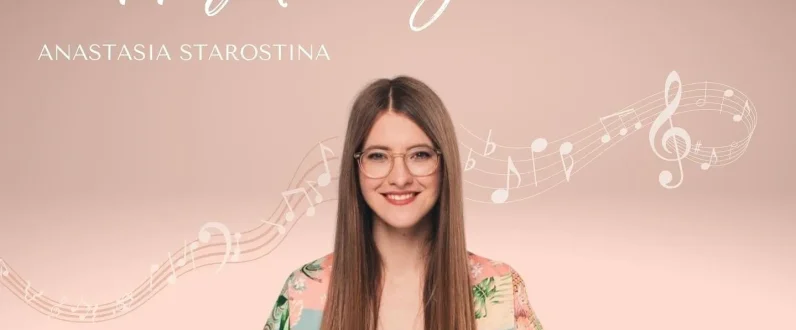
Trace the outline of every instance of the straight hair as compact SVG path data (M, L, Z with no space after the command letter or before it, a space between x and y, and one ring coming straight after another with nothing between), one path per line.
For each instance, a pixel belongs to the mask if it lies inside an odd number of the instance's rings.
M360 189L358 164L354 156L362 147L374 123L381 113L391 111L405 115L420 127L441 152L439 171L441 185L438 199L428 215L431 223L423 288L424 330L476 330L476 324L469 270L468 252L466 247L463 214L462 172L455 129L449 113L440 98L428 85L413 77L398 76L392 79L385 78L374 80L359 92L351 108L341 157L337 217L331 275L322 321L321 330L375 330L377 326L381 294L382 262L373 237L373 212L365 201Z

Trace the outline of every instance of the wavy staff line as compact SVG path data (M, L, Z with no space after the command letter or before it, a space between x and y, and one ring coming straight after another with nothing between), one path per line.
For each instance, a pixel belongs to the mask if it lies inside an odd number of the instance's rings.
M64 304L49 297L50 296L41 295L30 301L22 298L25 302L31 302L35 301L37 304L42 301L51 307L57 306L71 310L76 310L87 307L80 303L78 305L68 304ZM9 270L12 275L13 284L15 284L16 291L9 287L9 290L13 293L26 291L20 283L25 280L9 265L2 259L0 259L6 269L6 274ZM227 253L217 253L208 255L200 254L198 258L195 255L197 251L204 250L219 246L225 246L227 243L212 243L200 246L192 252L192 260L207 258L209 256L224 255ZM149 277L154 280L154 276L160 280L166 277L172 264L167 260L158 265L158 272ZM272 219L274 215L282 209L280 216L284 214L287 207L283 198L274 210L269 218ZM96 304L91 306L102 306L97 311L103 311L117 308L118 304L118 299L116 303L110 303ZM252 239L238 243L237 245L251 243L274 231L273 227L268 229L271 229ZM143 288L149 287L150 280L144 280L144 282L135 289L132 290L130 294L141 291L147 291ZM303 183L310 171L323 164L324 161L314 163L310 170L304 173L299 183ZM260 225L245 232L246 234L251 233L268 224L262 223ZM180 253L184 253L186 246L179 249L174 253L174 257L178 257ZM299 202L301 202L300 196L291 196L288 199L288 204L299 197ZM338 138L338 135L322 140L319 144ZM315 148L307 152L301 162L302 165L309 155ZM294 181L301 165L294 172L291 182ZM337 159L337 157L330 157L326 160L332 160ZM210 235L210 239L222 235ZM186 265L178 268L182 269L187 268L187 259ZM33 292L39 293L44 291L38 291L34 289ZM0 276L0 278L8 278L7 273L6 276ZM195 240L190 243L198 243ZM333 180L337 180L336 176ZM219 262L212 264L219 264ZM9 286L4 284L5 287Z
M701 149L710 150L715 149L718 160L728 159L732 160L727 163L718 163L711 165L716 167L728 165L738 159L742 153L737 152L740 145L747 145L753 134L754 127L751 132L744 139L740 140L741 144L735 142L725 147L710 147L700 146L700 151L693 152L688 155L696 154L685 158L695 163L705 163L712 159L711 153L706 151L702 154ZM603 130L599 130L574 143L576 146L580 142L587 140L592 141L583 148L578 148L576 152L572 153L573 156L582 154L588 151L587 156L595 150L589 151L589 148L596 144L596 149L607 144L602 142L597 138L589 139L587 138L597 135L602 135ZM506 173L486 171L476 166L471 169L484 174L505 177ZM560 162L554 162L544 166L537 167L536 174L551 167L560 167ZM559 176L564 173L563 169L547 177L536 180L542 182ZM718 111L718 109L696 109L678 112L680 115L691 112L704 111ZM624 136L635 134L642 128L650 125L650 123L643 125L638 129L629 132ZM494 158L486 156L485 159L492 160L497 160L506 164L507 160ZM523 172L517 171L522 175L534 175L534 170ZM643 122L658 115L658 114L653 114L640 120ZM674 142L666 142L670 147L674 147ZM551 153L544 156L554 155L559 157L559 153ZM531 186L529 185L524 185L513 189ZM501 187L488 187L484 186L484 188L503 188ZM516 165L521 160L513 161ZM743 122L749 127L747 121ZM618 135L615 137L620 137L623 135ZM470 148L468 145L463 146ZM480 156L480 153L475 153ZM537 161L542 157L540 156Z
M723 92L727 89L732 89L735 93L739 93L744 99L749 100L751 108L755 109L750 98L740 90L728 85L721 83L704 81L706 82L684 84L682 87L685 93L689 92L685 91L685 87L691 86L699 84L700 85L709 83L726 87L723 89L693 89L689 91L709 91ZM622 108L619 112L631 109L641 108L654 102L663 101L663 92L657 92L651 94L644 98ZM599 121L591 125L567 136L551 141L551 144L563 142L568 140L572 137L592 127L599 127L600 125ZM496 144L498 148L511 149L524 149L531 150L531 148L528 144L522 145L506 145ZM489 142L465 127L460 125L466 132L484 143ZM660 97L653 101L649 101L643 106L639 106L637 105L653 97ZM756 111L755 114L755 124L756 122ZM672 88L676 90L678 88Z
M702 169L705 170L712 166L723 166L728 165L739 159L742 154L745 153L757 124L757 114L756 107L747 98L745 102L746 106L732 117L733 121L741 122L746 126L748 133L746 137L739 143L734 141L730 146L730 157L724 158L728 162L717 163L720 159L717 152L716 164L712 164L709 157L706 161L701 158L699 154L697 156L688 158L688 159L693 161L698 160L703 160L702 165ZM720 110L716 111L732 113L729 109L734 109L730 103L740 106L740 104L733 101L731 102L726 102L728 91L731 98L736 92L745 97L747 97L741 92L729 89L724 91ZM618 142L609 144L604 142L600 145L608 145L598 154L593 158L586 161L585 165L580 161L581 165L576 169L574 173L571 173L570 177L574 175L589 164L595 159L601 155L620 141L630 135L626 133L625 135L618 135ZM560 179L559 182L532 195L510 201L505 201L501 203L519 202L534 197L551 189L569 180ZM709 102L707 102L707 87L703 90L705 97L696 102L697 107L702 107ZM488 187L474 183L465 179L465 183L484 188L488 188L493 190L498 189L505 189L505 187ZM486 201L465 197L466 200L474 202L494 204L494 201ZM512 188L512 190L518 189L524 187L536 186L539 184L530 184ZM492 141L484 140L465 128L466 131L482 141L486 142L490 142ZM667 142L666 146L675 147L674 142ZM587 156L600 149L596 148L588 153ZM531 147L519 147L518 149L531 149ZM634 131L629 133L631 136L633 132L640 130L640 126ZM705 149L714 150L714 147L705 147ZM565 170L561 170L556 174L563 174ZM493 142L495 149L500 146ZM681 112L701 111L699 110L691 110L689 111L681 111ZM506 160L492 159L505 162L509 162ZM533 172L526 172L523 174L533 174ZM581 132L587 130L588 127L579 131ZM700 148L701 142L695 147ZM629 124L634 122L632 120L628 120ZM733 150L739 150L732 155ZM505 173L497 175L505 176L507 174ZM606 128L606 129L600 131L611 131ZM589 127L593 127L599 124L595 124ZM576 135L571 133L570 137ZM639 119L639 123L644 120ZM721 147L715 147L715 149L719 149ZM595 143L593 141L589 146ZM728 105L725 109L724 105ZM744 114L748 111L748 115ZM636 118L640 118L638 114ZM554 175L550 177L556 177ZM564 177L562 175L558 177ZM650 117L645 117L646 119Z
M92 314L75 313L78 310L90 311L85 307L73 309L65 304L44 304L37 299L28 302L17 294L13 295L28 305L34 301L39 308L32 308L45 316L63 321L74 323L94 323L105 322L119 318L136 310L169 286L166 279L161 279L148 294L140 296L143 299L132 299L129 306L120 311L118 308L102 310L105 313ZM192 271L211 266L217 265L219 262L211 262L198 265L194 268L190 268L184 267L177 271L179 278ZM249 260L234 262L237 263L244 263L258 260L268 255L276 249L285 240L280 240L277 244L267 251ZM247 253L261 250L265 246L269 244L271 240L257 247L246 251ZM325 204L337 200L337 198L329 198L315 205ZM306 215L306 211L300 214L294 221L295 224ZM54 317L53 314L56 307L61 311ZM282 237L286 237L293 226L291 226ZM71 317L66 318L66 314Z
M701 148L708 149L716 149L720 159L723 154L732 154L738 147L738 143L747 143L751 138L754 128L750 128L750 122L744 119L742 122L750 132L745 138L725 146L712 147L708 146L701 146ZM589 137L600 136L606 131L600 129L577 141L573 142L574 145L578 145L582 142L587 140L591 141L586 147L596 144L600 146L608 144L601 142L599 138L591 138ZM696 162L711 158L710 153L705 152L706 156L698 151L690 153L686 159ZM559 158L559 153L555 152L549 152L533 159L528 159L512 160L515 164L530 161L539 161L543 158L548 158L554 156ZM474 154L480 157L479 160L487 160L504 163L509 161L505 158L495 158L473 151ZM718 112L718 109L695 109L682 111L674 114L681 115L691 112L708 111L714 111ZM505 175L505 173L499 173L486 171L477 167L473 167L470 171L473 170L488 174ZM537 171L558 165L556 162L542 167L538 167ZM643 125L638 129L631 131L629 129L627 134L632 134L636 132L641 128L649 126L649 123ZM585 152L586 148L578 148L572 155L576 155L580 153ZM658 115L657 114L653 114L641 120L641 122ZM471 146L461 143L465 148L474 149ZM533 172L522 172L519 174L533 174ZM618 135L611 138L621 137L623 135ZM672 146L674 142L667 142ZM696 155L690 158L690 155Z
M230 253L228 247L224 253L220 252L208 254L200 254L199 258L194 258L192 253L192 262L195 268L188 268L187 264L179 267L180 276L176 276L175 274L175 278L178 278L182 275L186 274L189 272L198 268L219 264L219 262L215 262L211 262L206 264L202 264L196 268L195 263L195 259L199 259L201 261L202 259L209 258L215 256L226 256ZM272 235L266 242L254 249L252 249L241 251L241 256L245 256L262 248L270 243L277 238L281 237L282 239L272 248L262 255L254 258L255 259L244 261L234 261L233 263L249 262L250 261L257 260L261 258L269 253L279 246L290 230L286 230L286 232L283 236L282 234L276 236ZM139 306L153 297L158 292L164 288L169 285L164 284L168 281L166 276L168 272L164 266L167 265L171 265L171 263L167 264L168 263L164 262L158 267L159 272L158 275L158 280L156 284L159 288L153 295L150 289L150 294L146 294L147 299L140 303ZM60 311L61 306L67 308L71 311L72 310L77 310L81 309L82 304L74 305L63 304L62 301L56 302L52 299L43 295L31 300L35 301L38 306L43 307L40 303L39 298L43 297L43 301L47 302L48 300L50 303L50 311L57 307ZM273 216L279 212L281 218L285 213L288 207L292 203L294 195L289 200L285 198L284 205L282 200L272 213L273 214L268 218L273 220ZM276 228L269 225L269 230L254 238L240 242L239 239L236 243L238 248L241 244L246 245L257 241L261 238L269 234L277 232ZM748 125L749 119L754 120L751 130L752 132L756 124L757 114L755 109L753 105L751 106L749 117L751 118L747 118L747 116L740 116L744 119L743 122L747 127L748 130L751 127ZM200 246L197 250L206 249L204 250L214 247L225 246L229 247L230 243L225 236L225 243L212 243L205 245ZM310 171L324 162L320 162L315 164L311 169L304 173L301 180L297 183L298 187L302 185ZM147 280L145 282L126 296L130 298L131 302L135 302L133 294L134 292L139 291L146 286ZM106 308L96 310L101 311L112 311L112 315L117 315L118 307L120 304L117 299L116 308L112 309ZM746 139L744 139L743 148L744 152L748 146L748 141L751 137L751 132L750 132ZM251 233L268 224L262 224L252 229L251 229L243 233L247 234ZM17 281L17 285L15 288L18 292L22 293L21 283ZM609 149L616 143L612 143L605 148L598 156ZM179 256L179 253L185 251L185 245L183 248L177 251L174 255L175 257ZM224 235L208 235L208 242L213 238L218 237ZM22 278L12 270L12 277L17 276L20 282ZM311 206L318 205L328 202L329 200L325 200L314 205L310 202ZM294 173L293 178L291 178L291 185L298 172L298 168ZM114 303L106 303L101 306L105 307L110 306L114 306ZM301 163L302 165L312 150L307 153ZM511 202L517 202L529 198L528 197L517 200L509 201ZM619 139L620 142L628 135L622 135ZM300 218L307 214L306 210L298 217ZM733 161L738 159L743 152L742 152L733 159ZM337 136L325 140L320 143L325 142L329 140L337 138ZM706 98L702 99L702 105L706 104ZM575 173L577 173L583 166L579 166ZM706 97L708 89L706 87L703 91L705 92ZM539 193L541 193L550 189L554 187L550 187ZM735 109L728 104L728 109ZM591 159L585 164L588 164L595 159ZM465 197L468 200L479 202L475 200ZM295 196L299 198L299 204L302 200L299 196ZM121 305L125 306L125 301L122 301ZM713 149L713 147L704 147L707 149ZM106 313L100 315L104 316L110 315ZM223 263L227 261L226 259L222 262L220 262L223 266ZM527 149L530 147L522 147L521 148ZM26 302L30 302L32 301L25 299ZM100 306L98 303L93 306ZM590 126L591 128L597 124ZM582 132L588 128L581 130ZM742 95L744 93L738 92ZM730 102L735 103L734 100ZM725 105L723 102L721 106ZM82 314L75 314L78 315L84 315ZM330 160L335 158L329 158ZM538 193L533 196L540 194ZM17 295L18 298L22 299ZM60 312L58 315L61 316ZM25 281L27 282L29 286L29 282ZM15 290L10 290L13 292ZM292 226L289 227L292 229ZM195 243L196 241L191 242ZM558 172L560 173L564 171ZM283 210L280 212L279 210ZM119 311L120 313L123 311ZM330 199L335 200L337 199Z
M575 145L586 140L594 140L593 135L601 136L606 133L606 129L603 129L599 119L597 122L572 134L548 143L550 145L560 142L573 142L568 138L574 136L591 128L595 128L592 133L574 142ZM745 124L750 135L756 126L757 122L757 113L754 106L750 104L750 115L741 117L741 122ZM496 148L511 149L524 149L531 150L530 146L522 147L501 145L494 142L485 140L462 125L460 125L468 134L485 143L489 142L496 146ZM557 157L559 153L553 152L542 152L538 153L534 152L533 154L539 154L539 156L533 158L513 160L514 163L531 162L550 157ZM505 163L508 161L504 158L496 158L477 151L474 147L464 144L465 147L472 150L472 153L478 156L482 159ZM698 109L692 110L678 111L675 116L694 111L714 110L720 112L730 112L726 110L722 111L719 109ZM738 113L744 113L743 106L733 101L731 102L741 108ZM638 117L645 115L655 109L649 109L643 111ZM620 122L624 122L620 119L615 119L606 126ZM655 116L661 111L658 111L651 115L644 118L647 119ZM705 102L704 104L721 104L716 102ZM696 96L685 98L683 100L696 98ZM728 105L727 109L738 109ZM697 102L683 105L699 104L698 99ZM729 146L715 148L731 148ZM645 108L630 108L638 110ZM626 111L630 110L626 109L618 112ZM662 98L655 101L662 101ZM660 105L654 106L659 107Z
M506 204L520 202L535 197L552 189L560 185L568 182L565 177L561 174L559 181L554 184L535 193L521 198L513 199L502 202L502 204ZM619 143L614 143L609 145L593 157L587 160L582 166L578 166L571 174L572 178L581 170L585 168L593 161L600 157L600 156ZM481 185L464 179L464 183L481 188L492 190L500 189L506 187L493 187ZM495 204L493 201L476 199L465 196L465 200L485 204ZM621 141L630 136L630 134L619 137L619 141ZM748 144L746 144L739 154L743 154L748 146ZM594 150L587 155L587 156L597 151L598 150ZM739 158L737 156L732 162L733 162ZM523 187L528 187L531 185L524 185ZM520 188L512 188L512 190L518 189ZM564 173L562 171L558 173Z
M26 281L8 265L8 271L12 275L10 279L16 291L9 288L12 292L18 292L17 297L28 303L34 302L41 307L48 310L55 306L71 310L85 309L85 305L62 304L45 295L39 296L35 299L29 301L26 299L22 298L24 289L22 283ZM169 267L160 267L163 271L156 276L153 273L152 280L152 288L168 281L170 265ZM150 291L149 289L149 281L145 280L143 284L128 293L134 301L136 296L148 296ZM99 312L111 311L118 309L119 303L119 299L115 302L91 305L92 307L96 305L103 307L96 310ZM198 256L194 256L193 260L201 260L216 256L224 256L225 252L216 252L214 253L202 254ZM191 268L187 262L184 266L176 267L181 271L186 270L182 273L187 273L199 267ZM261 247L271 243L277 237L284 237L288 236L280 234L273 236L264 243L258 246ZM268 234L276 232L275 230L269 230L249 242L254 242ZM241 256L245 256L247 252L256 251L251 249L242 251ZM217 265L222 262L216 261L206 265ZM240 263L246 261L235 261L229 263ZM339 179L336 177L332 177L333 182ZM218 243L213 246L220 246L225 244ZM324 201L315 205L328 202L328 200ZM296 223L296 218L292 223ZM329 200L337 200L333 198Z

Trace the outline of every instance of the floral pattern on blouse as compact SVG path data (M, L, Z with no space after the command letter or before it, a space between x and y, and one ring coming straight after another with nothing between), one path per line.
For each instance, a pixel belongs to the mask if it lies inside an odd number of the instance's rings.
M469 253L469 261L475 312L478 330L544 330L530 304L525 283L519 274L509 265ZM325 303L333 256L330 254L304 265L289 275L282 288L267 318L264 330L319 330L321 323L321 318Z

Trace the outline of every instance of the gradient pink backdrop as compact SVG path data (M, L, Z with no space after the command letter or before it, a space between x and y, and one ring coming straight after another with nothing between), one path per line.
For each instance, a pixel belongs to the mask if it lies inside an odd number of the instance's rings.
M407 22L416 1L290 1L287 9L272 1L233 1L216 17L205 17L202 1L130 1L123 7L113 0L76 3L48 0L5 4L2 16L0 128L0 257L50 298L110 302L146 280L149 267L197 236L198 227L209 221L221 221L234 230L249 230L278 205L281 193L306 152L324 138L343 135L347 112L355 92L371 79L408 73L424 80L440 93L458 124L485 135L490 128L498 144L523 145L540 135L558 138L580 130L605 115L663 89L667 73L676 69L686 84L706 80L732 85L754 100L760 120L746 153L735 163L705 172L691 165L682 187L666 191L657 182L658 171L676 166L659 160L650 149L645 130L616 145L567 183L529 200L505 205L467 203L468 239L473 252L509 263L524 276L533 305L546 329L656 330L661 329L792 329L796 304L796 243L793 111L796 5L790 1L452 1L443 15L424 32L411 32ZM261 329L288 272L331 250L335 205L319 205L316 217L300 219L277 249L257 261L227 265L218 275L211 266L185 275L135 311L116 319L95 324L78 324L49 319L0 286L0 329ZM176 49L180 43L264 43L325 44L332 61L191 62L52 62L36 60L43 44L165 43ZM706 140L722 126L707 122L689 129ZM442 1L429 1L418 17L428 17ZM474 138L461 131L462 141Z

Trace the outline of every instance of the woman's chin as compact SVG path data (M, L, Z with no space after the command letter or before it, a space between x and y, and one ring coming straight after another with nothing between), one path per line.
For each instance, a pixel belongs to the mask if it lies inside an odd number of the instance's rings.
M414 216L394 216L383 218L381 220L385 225L394 229L403 230L410 230L419 227L421 222L420 217Z

